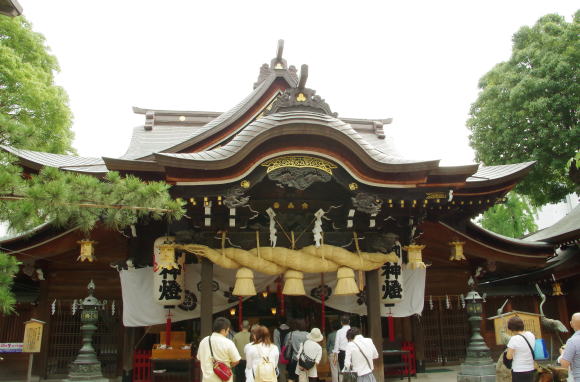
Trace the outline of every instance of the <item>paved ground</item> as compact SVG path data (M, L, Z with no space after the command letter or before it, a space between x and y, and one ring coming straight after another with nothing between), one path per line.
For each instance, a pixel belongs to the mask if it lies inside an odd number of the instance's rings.
M457 382L457 373L460 367L456 366L450 366L443 368L429 368L430 373L419 373L416 378L412 377L411 379L413 382L422 381L452 382ZM385 381L391 382L400 381L399 377L395 378L390 378ZM452 371L437 372L433 372L436 370L442 370L441 369L450 370ZM404 377L403 381L407 381L408 379Z

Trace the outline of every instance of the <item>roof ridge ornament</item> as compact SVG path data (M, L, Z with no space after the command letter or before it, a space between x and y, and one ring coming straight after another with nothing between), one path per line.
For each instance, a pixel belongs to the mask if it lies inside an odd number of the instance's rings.
M283 57L284 43L284 39L279 39L277 47L276 56L272 59L269 65L265 63L260 67L260 71L258 79L254 84L254 90L267 78L271 75L277 70L283 71L287 71L291 78L297 81L296 68L292 65L288 66L287 61Z
M316 91L305 87L308 76L308 65L302 64L297 88L288 88L274 101L271 108L265 115L272 114L283 111L290 111L297 110L310 111L329 115L336 118L338 114L332 112L328 104L318 95L316 95Z
M287 61L283 58L284 40L280 39L278 42L277 48L276 57L271 60L270 67L272 69L282 69L286 70L288 68L287 65Z

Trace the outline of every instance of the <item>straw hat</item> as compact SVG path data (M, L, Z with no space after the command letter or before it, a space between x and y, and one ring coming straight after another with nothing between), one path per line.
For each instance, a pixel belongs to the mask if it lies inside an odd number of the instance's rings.
M309 334L307 335L307 339L316 342L320 342L323 340L323 336L319 328L313 328Z

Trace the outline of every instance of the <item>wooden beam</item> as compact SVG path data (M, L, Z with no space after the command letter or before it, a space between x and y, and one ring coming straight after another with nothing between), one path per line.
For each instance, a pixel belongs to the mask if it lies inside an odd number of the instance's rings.
M201 324L200 333L202 338L211 334L212 330L213 300L213 263L205 258L201 258L201 301L200 312Z
M369 331L369 335L377 349L379 353L379 358L374 361L374 374L377 382L384 382L384 363L382 354L383 344L381 321L380 304L381 303L379 291L379 270L366 271L367 303L367 312Z

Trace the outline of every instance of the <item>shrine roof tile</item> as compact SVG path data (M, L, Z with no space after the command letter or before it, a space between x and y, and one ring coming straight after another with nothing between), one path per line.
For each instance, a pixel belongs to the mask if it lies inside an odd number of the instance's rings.
M420 170L433 169L437 167L439 161L415 161L402 159L377 148L356 131L349 124L334 117L320 113L305 111L285 111L265 116L253 122L241 131L228 143L219 152L221 159L228 159L244 149L253 139L275 127L280 127L287 132L297 127L304 129L304 126L320 125L329 127L347 136L368 154L371 158L380 163L390 165L415 165ZM182 167L195 167L192 162L205 162L213 158L212 154L216 154L216 150L208 150L203 152L191 153L156 153L157 160L167 165Z
M551 226L536 232L524 238L525 241L544 241L552 243L564 243L570 241L576 241L580 240L580 205L578 205L564 217Z
M2 145L0 148L18 157L21 164L32 169L39 170L43 167L51 167L73 172L96 174L104 174L108 171L104 164L104 162L101 158L83 157L71 155L57 154L28 150L18 149L8 146Z
M487 166L481 166L477 172L467 179L468 182L479 182L491 180L501 178L526 169L531 168L535 162L531 161L527 162L503 165Z

